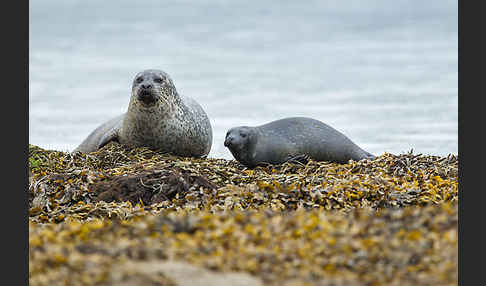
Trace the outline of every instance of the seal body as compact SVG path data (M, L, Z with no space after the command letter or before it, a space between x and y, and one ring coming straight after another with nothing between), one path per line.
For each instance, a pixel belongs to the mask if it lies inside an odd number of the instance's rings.
M293 159L307 156L316 161L325 161L341 163L346 163L350 160L373 159L375 156L363 150L343 134L323 122L311 118L301 117L292 117L278 120L256 127L243 126L231 128L227 133L224 144L231 152L235 159L244 165L251 168L259 165L272 164L280 164Z
M97 128L74 150L86 153L98 150L109 142L114 141L133 147L147 147L152 149L187 157L206 157L210 150L212 143L212 129L208 116L199 104L191 98L179 95L171 79L167 73L159 70L145 70L136 75L132 85L132 93L127 112L108 121Z

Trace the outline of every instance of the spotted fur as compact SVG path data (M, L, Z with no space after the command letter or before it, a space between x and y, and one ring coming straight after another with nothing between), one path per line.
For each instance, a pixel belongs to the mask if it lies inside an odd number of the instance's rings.
M132 94L127 112L105 123L93 131L74 151L91 152L96 150L113 140L132 147L146 147L181 156L192 157L206 157L210 150L212 142L212 130L208 116L197 102L191 98L179 95L171 79L167 73L159 70L145 70L135 76L132 86Z

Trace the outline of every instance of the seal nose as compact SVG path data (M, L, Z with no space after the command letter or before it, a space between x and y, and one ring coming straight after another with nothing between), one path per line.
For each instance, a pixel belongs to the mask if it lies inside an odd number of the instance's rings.
M226 138L224 142L224 146L226 147L228 147L233 143L232 140L233 142L233 137L230 136L226 137Z
M152 88L152 84L148 83L143 83L145 84L141 84L141 88L144 89L151 89Z

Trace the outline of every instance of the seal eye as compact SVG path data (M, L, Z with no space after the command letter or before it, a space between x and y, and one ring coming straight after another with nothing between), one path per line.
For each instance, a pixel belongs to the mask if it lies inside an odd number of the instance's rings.
M154 82L159 83L159 84L163 82L162 78L158 77L156 77L155 79L154 77Z
M143 77L138 77L136 80L137 83L141 83L143 81Z
M245 133L240 133L240 135L242 138L246 138L247 134Z

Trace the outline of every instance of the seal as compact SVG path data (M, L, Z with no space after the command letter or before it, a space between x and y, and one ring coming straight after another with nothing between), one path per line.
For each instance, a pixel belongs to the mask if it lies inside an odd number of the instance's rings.
M144 147L184 157L206 157L210 150L212 143L212 128L208 116L200 105L192 98L179 95L172 80L167 73L160 70L149 69L138 73L133 80L131 96L127 112L120 115L104 123L91 132L88 136L73 152L80 151L84 153L96 151L111 141L115 141L131 147Z
M230 128L225 137L224 146L228 148L236 160L249 168L253 168L259 165L274 164L280 164L291 160L295 160L299 161L303 158L310 158L316 161L325 161L341 163L346 163L350 160L358 161L362 159L374 159L375 156L363 150L343 134L326 124L318 120L304 117L291 117L278 120L256 127L243 126Z

